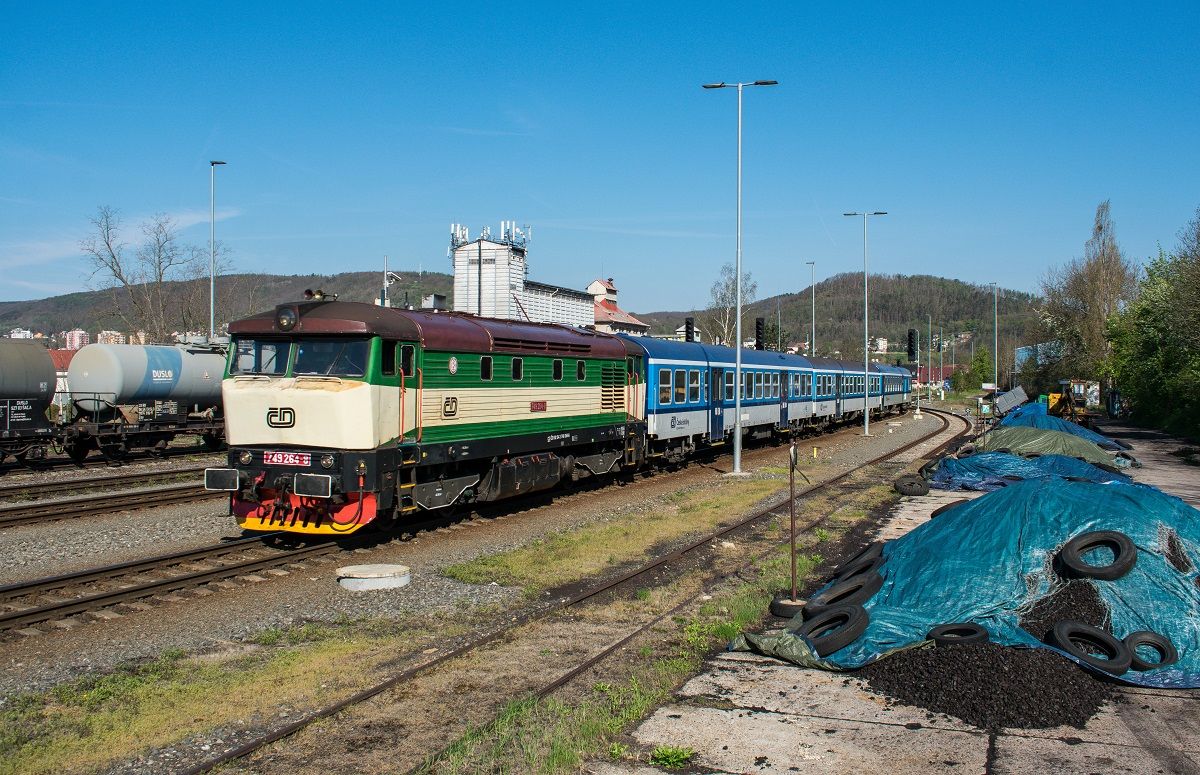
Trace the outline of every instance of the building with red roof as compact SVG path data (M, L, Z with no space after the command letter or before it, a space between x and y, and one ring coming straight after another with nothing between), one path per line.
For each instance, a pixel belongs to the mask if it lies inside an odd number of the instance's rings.
M645 335L651 327L627 312L620 309L616 302L617 290L611 277L606 280L596 279L586 289L593 296L594 302L595 329L606 333L625 333L635 335Z

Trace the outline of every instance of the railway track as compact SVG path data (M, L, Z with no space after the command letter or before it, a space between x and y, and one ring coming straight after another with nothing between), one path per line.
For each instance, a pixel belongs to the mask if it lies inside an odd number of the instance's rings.
M114 607L132 604L135 611L154 598L174 602L179 601L178 592L200 589L248 575L248 581L264 580L253 575L259 572L279 574L288 565L342 551L342 547L332 541L288 549L270 546L270 539L278 534L265 534L180 552L28 581L0 586L0 634L22 630L29 636L40 632L28 628L67 620L85 614L94 614L99 618L115 618Z
M197 775L242 758L270 744L287 738L321 719L328 718L402 684L437 667L511 635L520 628L562 612L667 567L722 538L768 518L776 517L788 504L786 497L782 503L774 503L627 572L559 600L555 604L509 618L503 626L470 639L455 648L406 669L387 679L259 737L184 770L184 775ZM796 491L797 501L844 481L859 471L883 464L947 432L955 423L962 423L963 428L920 457L932 457L968 432L971 427L962 417L934 410L929 411L943 421L940 428L918 439L817 484ZM681 611L693 601L689 599L628 633L602 650L582 661L565 673L539 687L533 694L544 697L613 655L639 635ZM802 530L813 530L828 518L822 517L802 526ZM760 554L746 564L747 569L764 556ZM434 761L444 750L426 760Z
M0 462L0 477L12 473L36 473L63 470L75 470L99 468L112 468L131 463L139 463L193 456L210 456L223 454L222 450L209 450L198 448L169 448L164 451L138 451L117 459L103 457L98 455L92 456L81 462L74 461L68 457L51 457L37 461L13 462Z
M151 484L167 479L200 474L209 466L202 464L175 469L156 471L144 471L126 474L81 477L47 482L35 482L0 485L0 500L17 500L51 495L60 497L66 494L93 491L119 486L123 487L141 483Z
M83 495L71 498L20 503L0 507L0 528L79 518L147 507L212 499L225 496L225 493L206 491L203 486L192 482L183 482L156 487L126 491L102 495Z

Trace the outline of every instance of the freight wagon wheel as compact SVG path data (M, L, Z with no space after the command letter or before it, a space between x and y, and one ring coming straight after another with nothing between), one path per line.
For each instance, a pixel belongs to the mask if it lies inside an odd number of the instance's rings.
M804 610L805 618L811 619L828 610L849 605L860 604L871 598L882 586L883 580L879 573L864 573L836 583L810 598Z
M937 625L931 629L926 636L928 640L932 640L937 646L962 645L987 642L991 639L988 631L978 623L966 622Z
M81 440L75 440L65 445L65 452L71 460L77 463L82 463L87 457L93 446L87 441Z
M1067 620L1056 623L1048 637L1048 642L1052 645L1090 666L1115 676L1121 675L1128 671L1132 662L1132 654L1126 645L1103 630L1080 622Z
M1093 531L1078 535L1068 541L1058 553L1057 558L1061 573L1065 575L1109 581L1118 579L1125 575L1134 567L1137 557L1137 548L1129 537L1118 531ZM1084 559L1084 554L1106 546L1113 554L1113 559L1105 565L1092 564Z
M808 640L818 656L824 657L846 647L864 633L869 623L869 617L865 609L857 604L832 608L807 620L797 633Z
M1133 670L1142 671L1155 669L1175 663L1179 658L1178 651L1169 639L1162 635L1148 630L1133 632L1126 636L1123 641L1131 655L1131 666ZM1138 647L1148 647L1158 653L1158 660L1153 662L1142 659L1138 653Z

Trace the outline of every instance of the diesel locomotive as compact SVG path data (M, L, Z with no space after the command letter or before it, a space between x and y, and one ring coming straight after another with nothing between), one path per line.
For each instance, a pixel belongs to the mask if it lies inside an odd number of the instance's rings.
M681 462L701 450L728 443L735 427L735 391L740 391L743 432L749 437L788 436L861 416L905 410L911 397L910 375L899 367L873 365L868 375L857 364L745 349L741 384L736 384L733 348L609 334L566 326L491 319L460 313L401 310L333 299L290 303L230 324L232 340L222 389L229 465L205 471L205 488L230 493L230 508L243 529L332 535L353 533L369 525L390 524L416 512L489 501L551 488L565 480L633 471L650 465Z

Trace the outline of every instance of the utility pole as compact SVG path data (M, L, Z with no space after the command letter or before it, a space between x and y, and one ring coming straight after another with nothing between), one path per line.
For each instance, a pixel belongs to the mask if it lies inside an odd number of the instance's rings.
M927 397L930 402L932 401L932 335L931 314L928 318L928 335L930 344L927 355Z
M944 383L943 352L944 348L943 327L939 325L938 355L939 353L939 388L941 388Z

